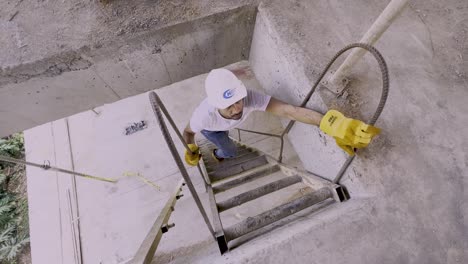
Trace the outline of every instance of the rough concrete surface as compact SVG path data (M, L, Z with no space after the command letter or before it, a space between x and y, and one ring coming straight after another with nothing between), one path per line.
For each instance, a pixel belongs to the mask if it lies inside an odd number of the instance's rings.
M161 29L168 26L198 19L212 14L219 13L248 4L256 3L256 1L247 0L229 1L183 1L179 0L169 1L152 1L138 0L134 1L114 0L110 1L106 4L99 1L89 0L76 2L70 1L28 1L4 0L0 12L1 24L4 34L2 34L2 49L0 63L3 69L7 67L15 67L23 64L51 60L55 57L60 56L66 57L66 53L85 48L97 49L111 45L117 40L123 39L128 40L146 33L149 30Z
M323 231L311 233L321 246L294 250L296 262L306 262L307 255L318 263L464 263L468 261L468 247L467 158L468 143L464 136L468 132L467 105L468 94L467 63L468 54L466 49L468 5L466 1L449 1L442 4L435 1L413 1L383 36L376 46L384 55L390 70L390 94L385 108L377 124L384 131L367 149L360 152L342 180L352 197L372 197L374 204L362 215L342 215L354 219L352 224L340 223L323 227ZM268 4L260 5L249 59L256 76L267 91L289 102L298 103L316 79L324 66L335 53L347 44L358 41L385 6L387 1L356 1L350 2L332 1L299 2L295 1L272 1ZM381 82L376 64L370 56L355 67L347 94L337 98L325 89L319 89L309 106L317 109L336 108L351 116L366 119L372 115L379 99ZM301 126L293 129L290 139L307 169L333 179L342 163L335 163L342 155L330 140L320 142L317 129ZM272 250L270 259L280 258L282 253Z
M296 214L293 222L283 221L241 240L232 251L222 256L209 236L191 198L184 196L173 215L177 227L164 236L154 263L452 263L468 263L468 193L467 157L468 111L468 4L465 0L433 1L413 0L376 44L387 62L390 74L390 92L386 106L376 125L382 128L382 133L367 149L360 151L340 182L347 187L352 199L345 203ZM92 262L100 258L103 263L124 262L135 251L158 212L159 207L178 177L172 160L159 152L166 144L155 136L158 130L154 120L147 129L128 137L121 135L122 126L153 116L149 106L135 107L148 98L133 97L68 118L75 170L102 175L120 175L125 170L139 171L159 183L162 191L158 192L130 177L113 189L104 184L77 179L77 191L81 223L83 259ZM240 42L232 43L233 33L245 32L234 25L252 14L246 7L244 16L227 23L232 28L223 36L221 27L210 33L211 26L194 34L220 40L219 47L237 47L241 42L250 53L242 55L242 47L228 61L248 57L254 76L268 93L290 103L299 104L332 56L348 43L358 42L389 1L354 0L350 1L315 1L271 0L259 5L253 36L246 33ZM61 117L149 90L153 87L149 81L131 85L137 74L147 76L162 69L160 61L148 55L159 50L154 42L143 49L135 48L133 44L143 42L137 37L151 31L136 27L122 15L115 15L122 24L114 23L108 13L112 30L102 36L118 42L120 35L112 36L109 32L123 32L121 41L132 43L121 50L119 46L88 46L102 62L95 83L84 89L73 88L68 80L91 82L95 74L87 70L86 57L76 57L67 67L84 69L48 77L33 78L18 84L10 83L1 87L0 111L6 111L4 106L22 105L17 98L36 91L38 82L66 84L82 95L58 108L47 99L42 107L15 111L16 119L7 119L0 115L2 133L15 130L3 127L24 128L54 120L48 112L58 111ZM57 263L74 253L73 238L65 209L62 209L64 190L73 183L46 177L46 172L28 168L29 193L32 203L31 220L40 223L31 229L33 258L51 256ZM323 112L330 108L340 109L347 115L366 120L373 114L380 95L381 79L375 61L368 55L352 71L350 87L338 97L321 86L307 106ZM297 124L290 133L289 139L302 164L308 170L333 180L346 156L333 141L314 127ZM58 151L70 155L63 136L55 138L51 133L65 133L62 120L28 131L26 140L30 161L56 160ZM168 107L181 127L202 95L202 76L161 89L161 98L185 97L185 101L169 99ZM189 34L181 34L173 41L167 42L167 49L193 56L189 63L174 67L178 77L171 81L172 72L162 76L158 87L205 72L216 63L204 64L199 61L200 56L192 53ZM22 28L8 21L14 9L11 1L0 13L2 24L15 38L6 37L6 47L20 49ZM246 126L257 130L281 132L279 120L255 114ZM245 134L246 141L268 151L277 152L275 139ZM35 251L34 244L46 243L49 238L52 252ZM23 62L2 53L2 66ZM50 203L52 221L37 207ZM231 5L220 1L218 7L235 17L239 9L228 11L222 8ZM212 1L187 1L182 4L210 3L205 6L218 6ZM126 12L146 12L139 9L141 2L135 1L135 9L122 9ZM178 27L168 26L166 30L192 29L188 23ZM228 13L197 21L202 25ZM179 9L173 14L190 16L191 11ZM108 58L117 49L124 59ZM155 151L150 152L136 146L157 146ZM138 224L125 220L121 215L132 215ZM77 44L69 54L82 54ZM121 72L122 80L112 79L114 72ZM114 1L109 6L124 5L124 1ZM48 99L63 86L56 85ZM92 33L83 43L93 43ZM31 96L26 106L41 96ZM81 15L94 9L78 9ZM56 229L57 225L69 225L61 231ZM40 7L53 2L37 2ZM112 153L111 161L102 153ZM200 68L185 74L187 68ZM141 62L147 66L131 68ZM187 93L187 89L200 89L193 93ZM293 158L286 162L301 164ZM202 182L195 174L196 185ZM22 18L19 13L11 21ZM85 2L76 6L96 4ZM113 89L103 89L110 83ZM30 56L38 61L43 57ZM92 85L104 88L93 90ZM40 174L37 181L31 176ZM86 31L84 26L74 29ZM71 162L63 159L64 166Z
M256 10L250 1L113 1L106 5L93 1L82 1L74 3L69 1L42 1L33 3L10 1L0 11L0 119L0 135L4 136L124 98L164 86L247 58L253 30ZM9 22L9 15L18 10L18 14Z

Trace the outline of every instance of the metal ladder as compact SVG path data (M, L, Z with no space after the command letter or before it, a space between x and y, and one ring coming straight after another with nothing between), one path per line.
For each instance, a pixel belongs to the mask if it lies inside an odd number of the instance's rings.
M260 151L237 142L238 150L238 157L218 163L211 157L211 151L215 146L206 140L198 140L201 151L203 163L199 163L197 166L205 184L209 197L211 210L213 215L213 227L210 223L199 197L185 168L163 118L163 114L167 119L186 150L191 151L161 100L153 91L149 95L152 107L170 151L209 231L217 241L221 254L225 253L229 248L228 243L249 233L259 229L295 213L327 200L341 202L348 200L349 195L345 188L338 183L353 160L355 156L348 157L333 181L327 180L312 173L300 171L282 163L284 140L296 121L290 121L284 131L279 135L242 129L237 129L240 138L240 131L254 133L279 138L281 143L279 157L276 159ZM221 220L220 213L239 206L280 190L301 183L311 187L312 191L280 205L228 227L224 229ZM369 122L371 125L375 124L383 109L388 95L389 85L388 71L385 61L380 53L371 45L360 43L354 43L345 47L336 54L327 65L318 78L300 106L304 107L310 99L324 76L338 57L348 50L355 48L362 48L370 52L378 62L382 75L382 93L377 109ZM143 242L139 250L146 260L134 263L149 263L153 256L161 235L161 230L167 223L170 214L165 213L163 221L157 221ZM236 187L250 183L260 178L270 176L279 171L286 176L280 179L251 190L241 193L222 201L217 201L216 196L223 192L232 190ZM168 200L169 206L172 200Z
M196 142L201 150L204 174L208 176L209 183L207 189L212 215L214 232L221 254L229 250L228 243L238 238L275 222L295 213L327 200L333 200L337 202L342 202L349 199L349 195L343 187L307 172L301 172L285 165L259 150L246 146L235 140L238 148L236 157L219 162L214 159L211 153L216 146L207 140L201 139ZM253 203L257 199L293 185L299 185L297 189L306 186L311 187L312 191L277 206L252 217L248 217L244 220L228 227L224 227L221 218L221 213L249 202ZM217 200L217 195L237 187L245 186L241 189L249 189L248 186L254 181L261 178L266 178L277 172L281 172L285 176L253 189L241 192L221 201Z

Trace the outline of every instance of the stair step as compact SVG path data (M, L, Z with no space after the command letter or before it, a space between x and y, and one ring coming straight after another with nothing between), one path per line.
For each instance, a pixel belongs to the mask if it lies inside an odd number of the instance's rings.
M198 145L200 149L206 149L211 150L218 147L216 145L209 141L197 141L197 145ZM245 149L250 150L252 149L248 146L236 143L235 144L238 149Z
M223 182L213 186L213 192L216 194L230 189L243 184L254 180L267 175L275 172L279 170L279 166L267 164L260 166L243 172L237 175L233 175L235 178L226 182Z
M247 155L249 159L245 158L246 160L242 159L234 162L227 163L227 165L220 168L216 168L215 171L208 173L208 175L211 181L215 182L235 175L263 165L268 164L268 162L265 156L261 156L255 155L253 156Z
M243 193L218 203L217 202L218 211L221 212L227 210L258 198L265 195L287 187L302 181L302 177L295 175L297 176L292 176L275 181L262 186L257 188Z
M209 172L215 170L219 168L224 168L241 163L252 158L260 156L257 152L250 152L241 153L237 156L233 158L229 158L225 159L221 162L217 161L212 158L211 153L207 156L202 153L203 160L208 171Z
M257 153L252 152L254 153L248 153L241 156L235 157L237 158L226 159L220 162L216 161L216 163L211 163L212 165L210 166L206 164L205 163L205 167L207 167L207 172L212 172L216 171L230 168L230 167L238 165L255 158L262 157L262 156Z
M200 148L202 156L204 156L211 157L213 148ZM240 156L248 153L252 153L253 151L249 149L243 148L238 148L237 156Z
M320 202L324 201L329 198L332 198L332 193L329 188L323 188L305 195L290 202L284 204L262 213L253 217L249 217L243 221L239 223L224 229L224 234L227 241L230 241L275 222L279 220Z

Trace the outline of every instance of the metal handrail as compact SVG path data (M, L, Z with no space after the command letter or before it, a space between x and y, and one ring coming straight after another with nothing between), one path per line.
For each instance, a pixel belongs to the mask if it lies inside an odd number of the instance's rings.
M280 139L280 151L279 155L278 160L280 163L282 161L282 157L284 144L284 137L283 135L279 135L263 132L256 131L244 129L236 128L238 132L238 137L240 142L241 141L240 132L241 131L253 133L257 134L264 135L272 137L275 137Z
M175 224L168 224L169 219L177 200L181 197L182 186L188 185L187 186L211 234L215 239L215 235L213 229L197 193L184 165L183 164L162 116L162 112L164 114L184 146L186 150L192 152L184 140L175 123L171 117L163 103L155 92L150 92L149 94L150 102L163 135L171 153L183 177L176 186L176 188L167 202L137 251L133 259L128 264L148 264L152 262L155 253L163 234L171 228L175 226ZM207 183L199 163L198 168L206 184Z
M154 91L149 93L149 96L152 107L159 124L162 133L164 137L172 155L184 179L191 194L194 199L197 206L209 230L213 237L215 237L213 229L201 202L199 197L183 163L174 144L174 142L169 132L162 116L161 111L162 111L174 130L177 134L182 143L187 150L191 152L179 131L176 125L162 102L156 93ZM203 174L199 164L198 165L199 170L206 184L207 184L205 177Z
M171 228L175 226L175 224L168 224L169 219L174 209L175 204L178 199L183 196L180 192L182 191L182 186L185 185L184 181L182 178L177 185L175 189L166 203L161 212L143 241L133 259L126 264L147 264L151 263L154 255L161 239L163 234Z
M346 46L338 52L336 54L330 61L324 69L307 95L304 99L300 106L305 107L321 81L338 57L348 50L355 48L362 48L370 52L378 62L382 75L382 92L379 104L374 114L368 124L374 125L383 110L385 104L388 96L389 86L389 82L388 69L385 60L378 50L371 45L363 43L355 43ZM241 140L240 131L242 131L274 137L277 137L281 139L281 143L280 152L278 160L280 163L282 160L284 141L284 136L289 133L296 121L291 120L286 127L283 132L279 135L256 131L237 128L239 137L239 141ZM341 178L355 157L355 155L347 158L347 159L332 182L338 184Z
M183 137L169 113L167 109L155 92L151 93L150 94L150 101L152 104L156 115L156 109L155 111L153 101L157 104L166 117L179 139L182 144L187 151L193 153L191 154L196 154L189 148ZM210 182L207 176L203 173L199 163L198 162L197 166L200 173L202 177L205 182L205 184L210 184ZM156 94L155 95L154 101L151 95L152 93Z

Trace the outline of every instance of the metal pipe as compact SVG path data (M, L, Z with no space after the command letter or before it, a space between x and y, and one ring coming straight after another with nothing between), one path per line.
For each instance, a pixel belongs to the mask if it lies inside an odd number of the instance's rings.
M365 34L359 42L371 45L375 44L376 42L381 36L388 28L391 24L400 14L405 8L410 0L392 0L383 11L376 20L370 28ZM362 49L357 49L350 53L343 63L338 69L331 77L326 86L336 93L340 93L344 87L341 85L345 79L349 76L350 71L354 66L359 59L364 55L366 51Z
M243 129L236 128L239 134L239 143L240 141L240 131L243 131L252 133L257 134L274 137L278 138L281 140L280 151L279 155L278 160L280 163L282 161L282 157L284 144L284 132L280 135L273 134L269 133L256 131Z
M356 155L352 156L349 156L345 162L342 166L340 170L335 177L335 180L334 178L333 183L338 184L345 172L353 160Z
M389 81L388 68L384 59L380 52L372 46L367 44L361 43L355 43L349 45L345 47L336 54L331 60L322 72L320 76L316 81L314 85L309 93L304 100L301 106L305 106L310 99L313 93L320 82L325 75L328 70L338 57L348 50L354 48L359 48L364 49L370 52L374 57L376 59L382 74L382 92L378 106L374 114L370 120L369 124L374 125L383 110L388 96L389 90ZM355 157L349 157L342 167L337 175L334 180L334 183L338 184L340 180L344 173L351 163ZM286 128L283 132L282 136L289 132L293 125L294 125L295 121L290 121Z
M377 108L374 114L370 120L368 124L374 125L382 112L388 97L389 89L389 78L388 69L385 61L380 53L376 49L371 46L368 46L373 48L367 50L372 53L377 61L381 71L382 75L382 91L379 103ZM340 180L353 160L356 155L348 157L348 158L343 165L333 181L333 183L338 184Z
M200 165L200 164L201 163L197 164L197 167L199 172L203 179L206 185L207 183L207 185L211 184L208 177L205 174L202 169Z
M284 143L284 138L282 137L279 139L281 140L280 147L280 151L278 159L279 162L282 162L283 155Z

